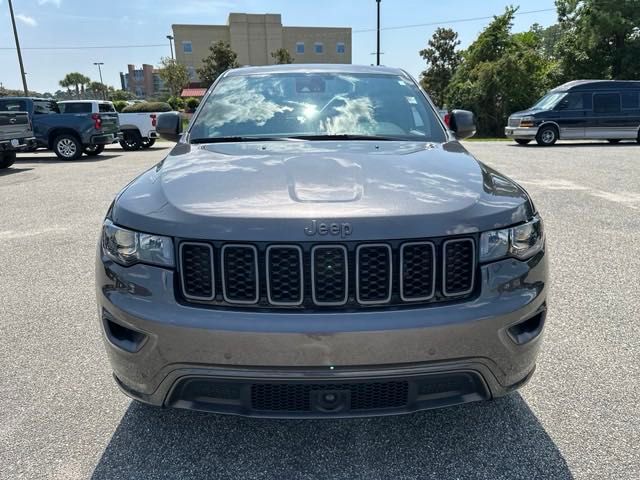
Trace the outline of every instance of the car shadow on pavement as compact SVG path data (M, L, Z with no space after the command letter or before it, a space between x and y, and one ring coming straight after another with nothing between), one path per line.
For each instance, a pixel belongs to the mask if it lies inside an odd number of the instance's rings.
M533 142L527 145L519 145L515 143L508 143L507 146L514 148L550 148L548 149L563 148L588 147L605 148L603 147L612 148L639 148L640 146L636 141L629 141L615 144L611 144L607 142L579 142L557 143L549 147L542 147Z
M11 168L1 169L0 172L0 177L5 176L9 176L9 175L21 173L33 170L33 168L21 168L9 167Z
M45 156L34 154L22 154L17 156L15 165L21 162L30 163L36 163L47 164L64 163L72 165L73 164L92 163L104 161L115 158L119 158L123 154L114 154L110 153L91 157L87 156L83 156L76 160L62 160L54 155Z
M560 480L573 478L561 453L521 396L517 393L494 401L391 417L332 420L271 420L225 416L179 410L162 410L132 402L93 472L93 480L109 479L182 478L264 478L293 479L306 478L385 479L389 478L452 479L522 479L545 478Z

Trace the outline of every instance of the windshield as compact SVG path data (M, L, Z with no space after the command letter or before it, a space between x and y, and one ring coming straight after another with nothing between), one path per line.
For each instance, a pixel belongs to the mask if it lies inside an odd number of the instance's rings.
M420 90L410 81L401 76L375 74L288 73L257 75L232 75L221 80L202 107L190 130L190 138L192 142L229 137L308 137L330 138L335 136L382 137L394 140L408 140L441 142L445 140L445 133L436 116Z
M549 93L541 98L531 109L544 110L549 110L553 109L556 105L566 94L566 92L562 92L558 93Z

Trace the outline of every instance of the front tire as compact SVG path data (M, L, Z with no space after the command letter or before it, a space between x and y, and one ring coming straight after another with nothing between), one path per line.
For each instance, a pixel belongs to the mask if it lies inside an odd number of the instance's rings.
M143 138L141 144L142 149L148 149L152 147L155 144L156 140L157 139L151 138Z
M4 169L9 167L13 165L16 159L16 152L14 151L11 151L7 152L1 152L0 155L0 169Z
M616 144L620 143L621 140L619 139L610 139L607 141L611 144Z
M88 156L96 156L100 154L104 151L105 147L105 145L92 145L84 147L83 152Z
M519 145L523 145L521 146L527 145L532 141L528 139L515 139L515 142Z
M540 128L536 136L536 142L541 146L552 146L557 142L558 138L558 131L556 127L552 125L546 125Z
M82 155L83 149L81 142L74 135L68 134L64 134L57 136L53 143L53 149L58 158L66 161L79 159Z
M123 139L119 142L122 148L127 151L134 151L140 149L142 145L142 137L138 131L131 130L127 130L123 132Z

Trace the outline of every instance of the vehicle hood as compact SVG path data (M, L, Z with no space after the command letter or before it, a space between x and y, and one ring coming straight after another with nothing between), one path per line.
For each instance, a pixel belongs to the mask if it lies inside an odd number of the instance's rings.
M537 114L544 113L542 112L547 112L548 110L530 108L526 110L515 112L509 116L511 117L509 118L519 118L527 116L534 116Z
M333 141L280 141L198 145L178 144L162 162L136 179L120 193L112 210L112 220L119 225L146 232L182 237L226 240L297 241L342 239L347 234L351 240L416 238L468 233L504 227L525 221L533 215L533 207L525 191L512 181L476 160L457 141L439 144L409 142ZM319 228L320 224L327 224L327 230ZM332 229L332 223L341 227Z

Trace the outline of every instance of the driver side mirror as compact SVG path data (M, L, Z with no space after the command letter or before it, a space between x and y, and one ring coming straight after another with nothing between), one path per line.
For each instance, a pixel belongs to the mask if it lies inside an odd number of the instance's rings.
M161 137L169 141L178 142L182 134L182 118L180 112L169 112L165 113L162 113L158 115L156 130Z
M450 128L454 133L457 139L459 140L471 137L476 134L476 125L474 113L466 110L452 110L450 117Z

